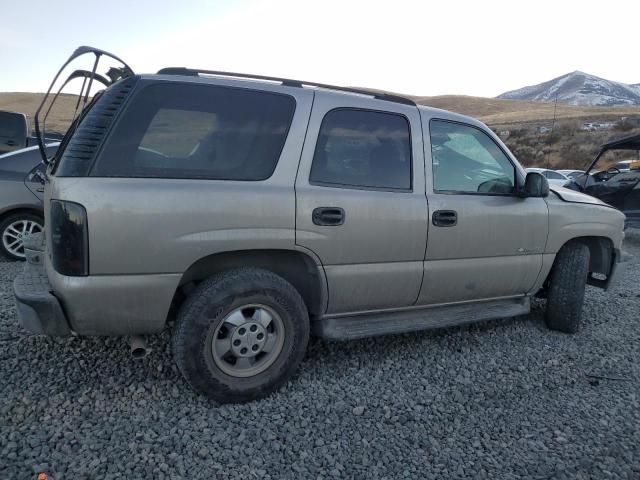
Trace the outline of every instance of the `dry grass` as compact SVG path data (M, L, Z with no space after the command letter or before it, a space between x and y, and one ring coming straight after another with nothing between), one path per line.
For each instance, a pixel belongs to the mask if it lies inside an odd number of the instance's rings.
M33 119L36 110L42 100L44 94L40 93L4 92L0 92L0 110L14 111L24 113L29 116L30 126L33 130ZM54 131L66 130L72 118L76 104L77 96L75 95L62 94L58 100L51 113L47 122L47 130Z
M532 102L478 97L449 95L447 96L423 97L414 97L414 101L421 104L452 111L475 117L490 125L501 124L540 122L552 120L554 115L554 103ZM596 118L600 120L614 120L624 116L640 116L640 107L583 107L558 104L556 114L558 119L587 119Z

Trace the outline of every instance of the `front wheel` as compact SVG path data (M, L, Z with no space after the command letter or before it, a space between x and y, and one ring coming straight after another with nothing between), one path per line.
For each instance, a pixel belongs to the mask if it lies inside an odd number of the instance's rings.
M42 217L29 213L15 213L5 218L0 224L0 251L5 257L15 260L25 260L25 255L23 241L24 237L31 234L42 232L44 223Z
M546 323L550 329L568 333L576 333L579 329L581 319L586 283L589 271L590 255L589 248L584 244L575 242L564 245L557 254L550 276L547 294Z
M309 335L309 320L305 304L296 289L284 279L268 271L254 268L243 268L217 274L202 282L189 296L179 311L173 338L173 351L176 363L189 384L200 392L220 402L241 402L253 400L267 395L281 386L295 372L305 353Z

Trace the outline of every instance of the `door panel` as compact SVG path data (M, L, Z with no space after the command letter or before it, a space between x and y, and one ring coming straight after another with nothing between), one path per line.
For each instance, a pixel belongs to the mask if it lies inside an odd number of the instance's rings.
M406 193L354 190L307 185L296 187L297 206L296 243L315 252L325 267L329 290L329 314L377 308L387 308L412 305L417 297L422 275L422 263L426 240L427 207L423 196ZM313 223L312 211L319 206L341 207L344 211L344 223L339 226L319 226Z
M320 258L325 269L328 285L328 313L342 313L373 309L409 306L415 303L420 288L427 233L427 207L424 192L424 167L420 123L416 108L386 101L366 99L351 95L336 95L317 91L296 183L296 243L311 250ZM321 127L326 114L336 109L369 110L373 108L386 113L402 115L410 125L412 181L409 189L384 190L384 185L376 184L374 188L329 184L327 171L335 167L336 152L344 150L344 155L359 155L348 151L351 147L364 148L356 139L342 145L331 144L331 149ZM312 212L319 207L344 210L343 223L338 225L318 225ZM331 154L331 159L323 158L325 170L319 176L324 181L313 184L309 181L317 145L323 149L319 155ZM357 157L350 160L355 171L348 170L344 175L345 182L353 183L359 181L360 163L370 160ZM395 177L392 186L402 185L403 178ZM314 171L321 167L316 164Z
M455 129L451 138L457 138L460 143L456 145L446 135L446 129L440 123L438 132L442 145L441 155L437 160L437 170L429 168L427 191L430 220L437 211L455 212L455 223L450 221L448 226L430 225L429 236L424 266L424 276L418 304L435 304L484 299L525 294L533 287L542 266L542 258L548 234L548 207L543 198L521 198L514 195L481 192L483 188L504 189L509 186L508 165L513 161L507 156L506 148L480 124L470 126L486 134L478 144L464 138L465 132L454 122ZM475 188L475 192L434 192L434 178L437 186L438 179L450 189ZM522 174L514 165L513 182L522 181ZM432 157L431 144L427 143L427 166ZM447 161L452 161L456 167L447 171ZM425 130L425 142L431 141L429 130ZM423 116L423 125L429 125L429 119ZM490 157L498 157L493 165ZM474 167L478 162L482 164L480 168ZM482 147L481 155L475 152Z
M457 225L450 227L431 227L425 265L425 274L418 304L432 304L516 295L526 293L534 284L542 264L542 258L548 231L548 213L547 206L543 199L523 199L512 197L468 195L429 195L429 211L452 210L457 212Z
M391 262L368 264L333 265L325 267L326 276L330 281L330 313L350 311L364 311L406 306L414 304L419 291L419 286L423 275L422 262L413 261L409 262ZM370 279L381 279L372 281Z

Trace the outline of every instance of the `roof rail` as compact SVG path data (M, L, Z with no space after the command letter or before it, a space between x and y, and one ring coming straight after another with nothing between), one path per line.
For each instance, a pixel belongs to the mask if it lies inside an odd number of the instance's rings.
M193 69L182 67L169 67L161 69L157 74L172 75L197 76L201 74L225 77L230 77L278 82L285 86L302 88L308 86L344 92L370 96L377 99L415 106L417 104L412 100L402 96L379 92L347 87L343 87L326 84L268 76L240 73L208 70Z

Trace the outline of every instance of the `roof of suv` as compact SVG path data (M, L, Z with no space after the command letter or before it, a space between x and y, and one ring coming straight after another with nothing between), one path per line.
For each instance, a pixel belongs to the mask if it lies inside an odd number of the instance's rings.
M302 88L306 86L357 94L372 96L378 99L410 105L416 105L414 101L406 97L393 94L349 87L341 87L332 85L313 82L261 75L219 71L194 69L182 67L170 67L159 70L158 74L168 75L193 76L207 75L218 77L245 79L256 81L278 82L284 86Z
M337 95L353 95L366 96L378 100L382 100L404 105L416 107L420 110L428 112L433 116L480 126L484 124L475 118L449 111L415 103L411 98L400 95L380 91L338 86L313 82L253 74L195 69L180 67L168 67L160 70L155 74L140 75L144 78L157 79L159 75L169 79L178 79L192 81L196 78L203 83L215 83L219 80L229 81L244 86L253 86L257 83L264 83L274 85L280 84L282 87L305 88L319 89Z

